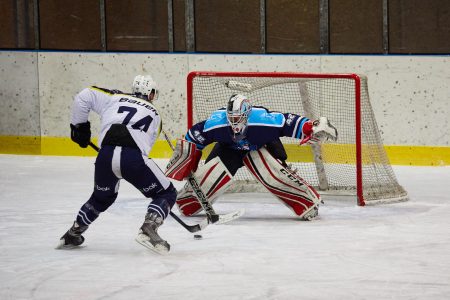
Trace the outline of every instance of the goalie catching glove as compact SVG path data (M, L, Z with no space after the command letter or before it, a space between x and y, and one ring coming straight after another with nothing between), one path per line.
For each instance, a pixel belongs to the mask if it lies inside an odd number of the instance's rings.
M320 117L318 120L312 121L311 120L305 123L303 127L303 133L304 137L300 140L300 145L307 143L310 144L321 142L329 140L336 141L338 136L337 130L330 122L327 117Z
M165 173L167 177L180 181L181 181L188 177L191 173L196 171L202 154L202 152L198 150L195 144L185 140L178 139L175 149L171 158L167 166Z

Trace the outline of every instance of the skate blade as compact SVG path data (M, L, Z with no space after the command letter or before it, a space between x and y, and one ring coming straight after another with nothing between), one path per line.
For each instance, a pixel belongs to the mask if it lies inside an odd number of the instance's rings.
M55 248L57 250L68 250L84 248L86 246L78 245L79 246L71 245L65 245L65 243L64 239L61 239L58 244Z
M163 255L167 255L169 253L169 249L168 249L164 246L160 244L158 244L155 246L150 243L149 239L146 235L142 234L138 234L136 238L135 237L136 242L153 251L156 253Z

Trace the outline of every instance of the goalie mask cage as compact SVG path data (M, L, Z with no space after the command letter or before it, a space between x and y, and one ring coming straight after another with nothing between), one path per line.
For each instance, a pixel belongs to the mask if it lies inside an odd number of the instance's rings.
M323 194L356 196L358 205L386 202L407 201L407 193L398 183L385 151L370 102L366 76L352 74L330 74L239 72L190 72L187 81L187 122L189 128L197 122L207 119L212 112L221 107L225 107L230 95L238 93L246 95L255 106L263 106L272 111L298 114L314 120L325 115L338 130L338 139L335 143L328 141L320 144L299 146L299 140L284 137L281 139L287 151L289 164L297 170L298 174ZM244 166L234 177L234 191L255 191L256 182Z

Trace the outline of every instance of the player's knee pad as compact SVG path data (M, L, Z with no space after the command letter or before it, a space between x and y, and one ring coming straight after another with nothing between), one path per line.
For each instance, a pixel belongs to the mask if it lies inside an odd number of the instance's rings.
M280 200L297 215L302 218L308 219L317 215L318 205L321 201L320 196L305 180L293 172L287 169L264 148L259 150L249 152L244 159L244 163L249 170L257 180L261 182L268 190Z
M198 168L194 175L202 190L210 203L214 203L216 199L226 191L231 184L232 175L231 175L219 157L215 157L204 165ZM186 183L183 189L178 194L176 202L181 213L186 216L191 216L201 211L202 207L193 190L189 183Z

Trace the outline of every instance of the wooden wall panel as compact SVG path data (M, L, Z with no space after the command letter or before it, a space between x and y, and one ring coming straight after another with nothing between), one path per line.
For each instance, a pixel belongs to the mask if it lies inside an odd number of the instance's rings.
M296 1L286 0L266 0L266 53L320 53L319 7L319 0Z
M106 1L106 24L107 50L132 51L168 51L168 8L167 1L136 0L132 1Z
M73 0L39 0L40 29L40 40L42 49L80 50L101 50L101 33L100 10L99 1L85 0L71 1Z
M174 37L174 51L186 51L186 47L185 16L185 4L186 0L173 0L173 15Z
M16 43L17 36L17 27L16 12L14 8L14 1L13 0L9 1L0 1L0 8L2 19L2 25L0 28L0 48L17 48L17 41Z
M450 0L429 0L425 1L419 0L389 0L389 47L390 53L450 53Z
M382 0L329 0L329 13L330 19L329 23L330 31L330 53L383 53L383 19Z
M389 46L389 53L422 54L450 54L450 0L388 0L388 33L383 31L383 0L265 0L266 13L265 44L266 53L320 53L320 27L325 24L320 19L320 5L328 2L329 22L328 37L325 41L331 53L341 54L362 53L384 53L383 47ZM34 10L35 0L1 0L0 5L0 15L2 22L0 30L0 49L34 49L40 45L40 49L102 51L101 3L105 4L106 51L169 51L168 0L105 1L91 0L39 0L39 29L35 29ZM196 52L253 53L261 53L262 47L260 16L260 0L191 0L194 4ZM183 52L187 50L186 31L186 0L173 0L173 51ZM39 37L41 41L35 41L35 37Z
M196 52L226 52L249 53L259 53L261 41L260 36L260 0L229 0L225 1L219 0L195 0L195 28Z
M0 26L0 48L7 48L30 49L35 48L34 25L34 11L33 0L0 0L0 17L2 26Z

